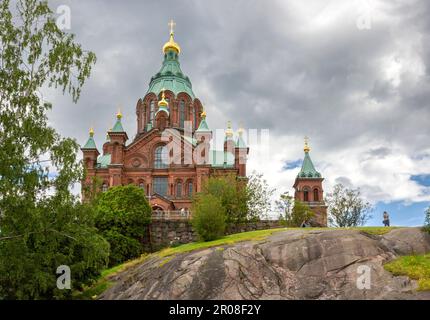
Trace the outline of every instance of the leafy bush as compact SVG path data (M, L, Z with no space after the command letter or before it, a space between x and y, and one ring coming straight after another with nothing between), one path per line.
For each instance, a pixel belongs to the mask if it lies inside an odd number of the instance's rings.
M336 227L355 227L364 225L371 217L371 213L373 209L370 203L365 201L365 200L361 195L360 189L350 189L341 184L336 184L333 189L333 192L326 197L326 201L328 205L329 217L328 215L329 225Z
M424 225L424 230L430 233L430 207L426 210L425 214L426 214Z
M56 285L58 276L55 272L59 266L66 265L70 267L71 273L71 289L76 290L90 284L100 275L100 271L107 266L109 253L109 243L99 235L93 225L93 219L94 215L91 207L77 203L73 205L50 201L30 210L21 208L20 214L25 215L31 211L32 216L27 215L27 219L20 220L19 231L12 233L8 227L10 218L18 218L6 212L0 221L4 222L0 237L0 299L55 299L70 298L72 290L59 290ZM7 234L15 234L8 238Z
M194 229L198 234L202 240L207 241L214 240L219 238L223 236L226 226L226 210L218 198L210 194L200 195L193 205L193 211L192 224Z
M296 200L295 202L294 200L294 205L290 215L286 216L286 225L289 227L301 227L304 221L305 222L311 220L315 215L308 205L302 202Z
M109 241L111 248L111 252L109 260L109 265L111 266L125 261L138 256L143 250L141 241L145 233L147 224L151 221L151 209L145 195L144 191L136 186L132 185L113 187L99 196L96 202L96 208L97 214L96 221L96 225L103 236Z
M247 221L247 199L246 188L238 181L234 175L226 175L228 176L212 177L208 178L203 185L200 195L204 196L207 195L211 195L219 200L221 205L225 210L227 218L227 223L239 223Z

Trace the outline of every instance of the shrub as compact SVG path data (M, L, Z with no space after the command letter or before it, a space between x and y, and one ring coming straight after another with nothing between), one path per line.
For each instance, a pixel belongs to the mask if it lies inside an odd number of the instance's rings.
M425 214L426 214L424 225L425 232L426 231L430 233L430 207L426 210Z
M315 216L314 212L312 211L308 205L302 202L298 201L294 201L294 205L290 215L286 217L286 225L289 227L301 227L302 223L311 219Z
M206 194L198 197L198 199L194 202L193 207L193 211L192 224L194 229L202 240L207 241L214 240L219 238L223 236L226 226L226 211L220 200L216 197L210 194Z
M112 266L138 256L143 250L141 241L145 233L147 224L150 222L151 214L151 209L145 195L144 191L136 186L131 185L119 186L110 188L107 192L102 193L96 201L96 208L97 214L96 221L96 225L103 237L107 239L111 247L111 252L108 265Z

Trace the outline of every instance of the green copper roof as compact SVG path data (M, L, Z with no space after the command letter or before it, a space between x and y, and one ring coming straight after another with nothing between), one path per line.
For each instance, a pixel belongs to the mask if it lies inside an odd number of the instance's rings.
M97 149L95 142L92 136L91 135L82 149Z
M316 170L309 155L309 152L305 152L305 157L302 166L301 170L298 175L298 177L303 178L321 178L321 174L318 172Z
M117 120L112 130L112 132L125 132L124 130L120 119L117 119Z
M184 75L180 67L180 64L178 60L178 54L172 50L168 50L165 55L163 63L161 68L159 72L151 78L151 79L147 93L154 92L157 96L163 89L172 91L176 95L181 92L186 92L192 99L196 98L192 90L192 85L188 77Z
M97 167L100 168L107 168L108 166L111 162L111 156L110 154L106 154L98 157L97 162Z
M212 167L224 167L229 168L234 167L235 161L234 155L230 152L226 152L222 151L212 150L213 151L209 153L209 163L210 163Z
M236 147L239 148L247 148L247 146L244 140L243 139L242 135L240 134L238 137L237 141L236 142Z
M205 118L202 118L198 128L196 131L199 132L211 132L211 130L210 130L206 121Z

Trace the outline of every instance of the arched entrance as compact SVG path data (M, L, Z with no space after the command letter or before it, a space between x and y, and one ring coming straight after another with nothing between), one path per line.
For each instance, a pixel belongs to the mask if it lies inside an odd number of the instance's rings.
M164 214L164 210L161 206L155 205L152 208L152 215L156 217L162 217Z

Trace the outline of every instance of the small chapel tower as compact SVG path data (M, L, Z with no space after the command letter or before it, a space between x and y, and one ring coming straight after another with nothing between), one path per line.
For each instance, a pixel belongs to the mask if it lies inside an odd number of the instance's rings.
M327 226L327 207L324 202L322 181L324 180L319 172L315 168L309 155L310 149L307 136L305 140L304 152L305 154L301 169L296 178L294 183L295 195L295 199L307 204L315 214L313 225L322 226Z

